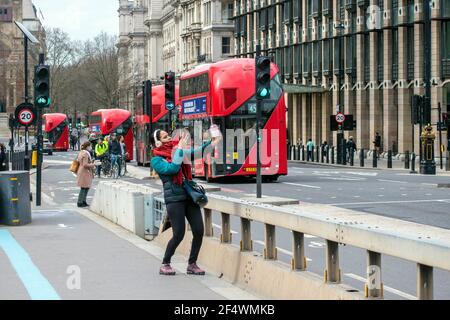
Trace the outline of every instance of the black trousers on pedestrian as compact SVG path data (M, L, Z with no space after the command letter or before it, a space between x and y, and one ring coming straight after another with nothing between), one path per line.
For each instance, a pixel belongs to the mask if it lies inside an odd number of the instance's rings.
M308 149L307 154L307 161L309 161L313 160L313 151L309 151Z
M80 205L86 203L87 199L87 195L89 191L89 188L81 188L80 191L77 204Z
M201 246L204 232L204 226L201 211L199 206L189 201L184 201L167 204L167 212L172 227L173 235L167 246L163 261L163 264L169 264L176 250L176 249L183 239L185 234L185 218L189 221L193 235L193 239L189 259L189 264L194 263L197 261Z

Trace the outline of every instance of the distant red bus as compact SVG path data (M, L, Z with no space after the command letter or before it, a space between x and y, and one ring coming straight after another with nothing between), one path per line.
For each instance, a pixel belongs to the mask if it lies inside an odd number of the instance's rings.
M194 128L194 125L201 125L205 131L214 123L219 127L223 136L223 150L218 147L205 159L200 158L194 160L194 174L198 177L203 177L207 179L229 176L256 176L256 134L252 134L256 125L255 70L255 59L242 58L226 60L212 64L202 65L180 76L180 119L183 127ZM271 63L271 89L270 98L262 101L262 118L261 127L263 131L261 147L262 174L265 181L276 181L280 175L287 175L286 128L286 109L283 91L281 86L278 67ZM227 131L232 133L241 132L241 139L235 136L227 136Z
M129 161L133 160L133 142L134 140L133 135L131 113L130 111L122 109L101 109L96 111L91 114L89 127L91 133L104 136L109 135L113 133L124 136L126 148L128 153L127 159L125 160Z
M148 133L149 115L145 115L143 103L143 95L140 91L136 97L136 102L134 122L136 149L136 161L139 166L144 166L149 164L150 160L149 153L150 155L150 148L148 142L148 138L151 133ZM169 113L165 106L165 90L164 85L160 85L152 87L152 130L161 129L169 132ZM179 89L177 85L175 89L176 98L175 105L179 105L178 95L179 97Z
M50 114L43 114L43 129L45 137L52 145L54 151L67 151L69 147L69 132L67 116L66 114L56 113Z

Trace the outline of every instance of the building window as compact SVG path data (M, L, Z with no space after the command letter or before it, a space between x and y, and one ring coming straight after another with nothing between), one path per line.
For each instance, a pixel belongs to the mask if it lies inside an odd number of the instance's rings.
M294 23L301 23L302 13L301 15L302 9L302 4L301 0L293 0L293 19Z
M364 34L364 80L366 83L370 81L370 37L369 33L365 33L367 34Z
M397 29L393 29L392 32L392 80L398 80L398 31Z
M357 36L353 35L352 36L346 37L346 44L347 42L346 51L346 73L350 75L353 75L356 68L356 37Z
M274 6L268 8L268 24L270 29L273 29L276 25L276 7Z
M398 24L398 0L392 0L392 8L391 12L392 20L392 24L393 26L397 26Z
M242 37L246 37L247 35L247 15L245 15L241 17L241 24L240 22L241 30L241 35Z
M323 71L325 75L329 75L330 73L330 53L331 51L329 47L330 43L329 40L324 40L323 43Z
M223 55L230 54L231 52L231 41L230 37L222 37L222 53Z
M407 46L407 80L413 80L414 78L414 53L415 49L414 44L414 28L415 27L411 26L407 28L407 42L406 40Z
M12 7L0 7L0 21L8 22L12 22Z
M290 0L286 1L285 1L283 5L283 22L286 24L290 23L291 17L291 7L292 1Z
M382 31L378 33L378 81L380 82L384 80L384 36L383 31Z
M294 48L294 75L297 79L301 78L302 68L302 46L300 45L296 45Z
M290 79L292 71L292 54L291 56L292 51L292 47L290 46L284 48L284 71L285 77L286 79Z
M408 0L407 5L407 19L408 23L414 23L414 0Z
M265 31L266 29L267 23L267 19L268 9L266 8L264 9L262 9L259 13L259 28L261 31Z
M450 41L448 40L450 36L450 21L445 21L443 22L442 23L442 77L445 78L450 78ZM449 103L450 105L450 100Z
M450 2L447 0L441 0L441 14L442 18L450 18ZM450 101L449 102L450 104Z

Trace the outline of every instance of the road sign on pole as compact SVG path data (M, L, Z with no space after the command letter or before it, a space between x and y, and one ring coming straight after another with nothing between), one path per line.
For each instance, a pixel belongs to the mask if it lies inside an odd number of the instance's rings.
M35 115L35 110L33 104L29 103L22 103L16 107L15 113L15 117L18 124L22 126L26 127L30 126L34 124L36 118Z
M344 114L342 112L338 112L335 116L336 122L340 124L344 123L346 118Z

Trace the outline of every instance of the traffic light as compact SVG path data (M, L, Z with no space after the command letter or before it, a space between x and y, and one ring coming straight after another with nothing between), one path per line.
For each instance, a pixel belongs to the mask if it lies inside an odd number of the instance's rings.
M34 78L35 100L35 105L40 108L44 108L49 107L51 103L50 94L50 67L47 65L36 65L35 68Z
M270 74L271 58L266 56L257 56L255 60L255 65L256 87L256 98L261 100L264 99L268 99L270 96L270 81L271 79Z
M165 82L165 103L166 109L170 111L174 109L175 107L175 73L170 71L165 73L165 78L164 76Z

